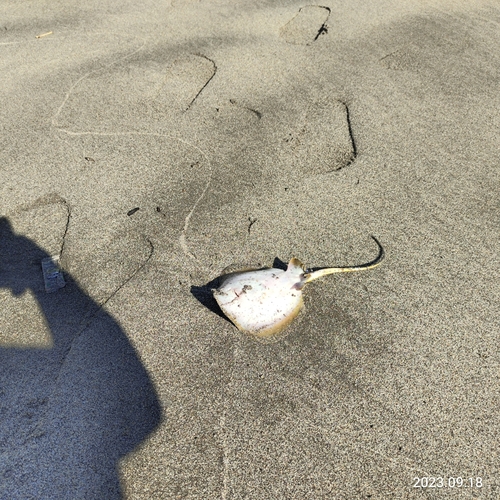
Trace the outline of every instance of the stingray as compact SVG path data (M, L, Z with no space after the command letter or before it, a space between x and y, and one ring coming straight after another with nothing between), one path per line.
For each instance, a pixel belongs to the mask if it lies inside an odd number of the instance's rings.
M260 337L267 337L281 332L291 323L304 306L302 294L302 290L307 283L327 275L338 273L360 271L374 268L380 264L384 257L384 249L376 238L372 236L379 249L379 253L375 260L359 266L306 269L300 260L296 258L291 259L286 270L274 268L246 269L226 274L220 277L218 288L212 290L214 297L225 315L238 329L246 333Z

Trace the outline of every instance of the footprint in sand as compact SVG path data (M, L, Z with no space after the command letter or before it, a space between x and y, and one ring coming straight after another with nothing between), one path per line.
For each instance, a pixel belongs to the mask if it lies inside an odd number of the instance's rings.
M356 158L356 149L351 130L348 109L345 104L336 100L326 99L309 104L301 100L295 101L282 99L259 106L258 110L263 118L258 118L255 113L235 106L227 108L223 121L241 119L249 124L246 128L240 127L246 154L239 156L228 151L223 152L230 162L223 158L214 162L215 166L213 181L204 198L199 204L186 233L186 241L199 261L215 268L221 263L228 264L247 257L256 261L269 250L266 246L270 238L276 246L280 239L292 247L295 243L296 224L304 218L299 215L297 193L303 192L305 181L318 176L335 190L335 176L331 173L347 167ZM238 175L231 175L226 171L228 167ZM225 141L230 145L236 141ZM219 164L227 168L216 168Z
M152 244L142 235L124 231L112 236L110 240L105 242L93 251L91 255L87 253L79 254L74 247L79 243L73 244L71 237L65 247L66 253L60 261L65 270L70 271L73 279L77 280L81 289L99 305L103 304L131 279L144 265L153 254Z
M296 172L306 176L317 175L339 170L349 165L354 159L356 155L356 149L351 130L348 109L345 104L336 100L324 100L312 104L307 108L307 112L296 122L295 130L290 131L283 139L283 145L284 153L289 152L291 164Z
M327 7L311 5L300 8L299 12L284 26L280 29L280 35L286 42L297 45L309 45L315 41L322 33L326 33L326 23L330 14L330 9Z
M54 120L55 126L74 133L83 132L107 133L112 132L151 132L154 125L160 128L172 117L187 111L215 74L216 68L214 62L204 56L188 54L177 59L169 65L138 53L129 59L119 62L104 69L89 73L72 88L63 106Z
M17 296L12 295L9 290L0 286L0 302L3 306L0 318L0 346L31 348L51 347L51 334L41 315L34 296L33 292L21 293ZM69 215L69 210L65 200L55 195L39 200L29 207L18 211L7 217L15 233L27 236L49 255L54 256L61 253ZM16 255L2 255L2 277L15 269L14 262L20 258L24 258L29 264L29 272L15 276L15 280L20 291L29 289L25 285L36 276L39 291L44 293L44 283L41 264L41 260L45 255L41 252L22 256ZM18 336L21 329L22 337Z
M0 346L31 348L51 347L51 336L34 297L34 293L45 293L44 279L40 260L48 255L59 256L62 251L61 262L63 269L72 273L68 286L72 287L71 280L77 279L80 286L97 305L103 304L145 264L152 254L151 244L143 237L129 233L119 234L99 250L94 251L91 260L87 254L78 257L78 253L72 249L71 237L66 234L71 211L65 200L55 194L40 199L31 205L10 214L7 218L14 232L28 238L36 244L43 252L23 256L17 255L2 255L2 274L8 273L17 267L13 264L22 258L30 264L29 272L14 277L19 289L29 291L14 297L6 288L0 288L0 301L5 307L0 319ZM127 255L122 254L125 246L128 250ZM28 326L20 330L20 324ZM55 291L56 295L65 291ZM22 330L22 338L18 336ZM37 287L32 290L35 282ZM30 287L24 285L30 283Z

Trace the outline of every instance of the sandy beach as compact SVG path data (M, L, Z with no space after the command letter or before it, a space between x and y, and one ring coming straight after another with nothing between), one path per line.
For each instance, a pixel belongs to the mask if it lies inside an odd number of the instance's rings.
M5 0L0 11L0 500L151 499L256 500L500 498L500 356L498 352L500 207L500 7L496 1L327 0L319 5L287 1L169 0L28 3ZM364 264L377 256L373 235L381 242L387 257L376 270L327 276L306 286L304 309L283 333L263 340L241 332L218 311L209 288L226 269L282 267L294 256L313 268ZM59 282L40 262L59 258Z

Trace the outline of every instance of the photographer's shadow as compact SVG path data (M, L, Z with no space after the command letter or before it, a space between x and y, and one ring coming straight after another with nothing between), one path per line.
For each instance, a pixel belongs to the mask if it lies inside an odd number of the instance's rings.
M136 352L117 321L96 303L67 275L67 286L54 293L46 293L40 262L49 255L31 240L14 232L7 218L0 218L0 287L17 297L28 291L35 297L51 335L51 344L46 348L15 347L0 344L0 499L121 499L118 469L119 461L138 446L161 422L161 407L152 383ZM16 301L0 299L0 315L16 306ZM23 324L21 317L15 331L21 337L30 324Z

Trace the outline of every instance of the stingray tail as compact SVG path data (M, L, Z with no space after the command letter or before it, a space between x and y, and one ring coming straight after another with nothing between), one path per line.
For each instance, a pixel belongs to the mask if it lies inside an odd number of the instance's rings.
M371 269L377 266L381 263L385 256L384 250L382 246L376 238L373 235L372 237L377 244L379 248L379 253L377 257L372 261L368 263L357 266L343 267L325 268L314 270L308 270L304 276L304 284L327 275L344 272L349 272L360 271L364 270Z

